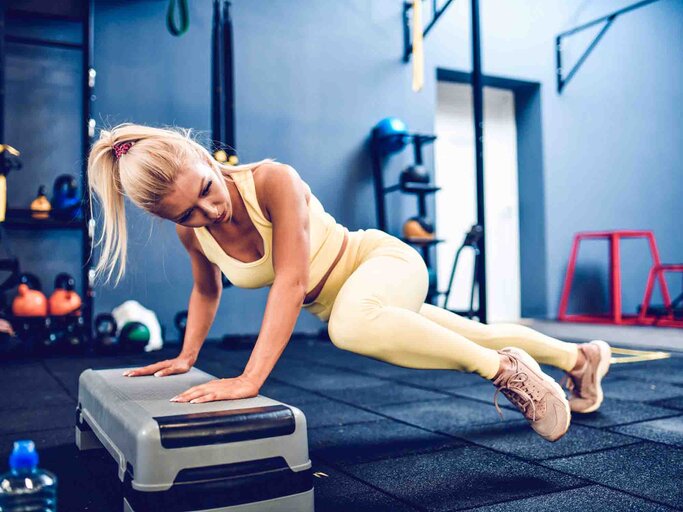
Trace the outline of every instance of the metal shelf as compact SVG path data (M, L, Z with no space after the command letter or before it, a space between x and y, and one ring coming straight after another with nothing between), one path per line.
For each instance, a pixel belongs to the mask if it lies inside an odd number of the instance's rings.
M400 191L405 193L422 194L433 193L441 190L441 187L436 186L431 184L417 183L407 183L402 185L401 183L384 188L384 193L390 193L396 191Z
M73 229L77 230L84 229L84 220L82 216L69 218L61 217L52 211L47 213L47 218L35 218L36 213L29 209L19 208L9 208L6 212L5 220L0 224L6 228L11 229L45 230L54 229Z
M447 241L443 239L429 239L411 238L399 237L403 242L414 245L423 246L432 246Z

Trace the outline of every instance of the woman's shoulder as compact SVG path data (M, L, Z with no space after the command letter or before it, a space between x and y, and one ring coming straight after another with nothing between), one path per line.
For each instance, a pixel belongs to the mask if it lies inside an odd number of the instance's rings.
M259 165L251 170L254 174L254 183L258 201L265 206L265 210L268 211L268 206L270 194L282 193L283 188L281 179L286 175L300 183L304 191L307 204L310 204L311 192L310 188L293 167L287 164L275 162L268 162Z

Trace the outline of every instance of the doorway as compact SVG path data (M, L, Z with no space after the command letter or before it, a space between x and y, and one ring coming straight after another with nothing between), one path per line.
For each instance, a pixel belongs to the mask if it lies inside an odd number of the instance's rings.
M486 76L484 83L484 180L486 243L487 322L518 322L523 316L543 316L545 312L545 245L540 126L539 88L532 83ZM465 235L476 221L476 180L472 99L472 90L468 73L439 70L435 122L435 183L442 188L435 200L436 227L445 241L437 246L436 266L438 290L447 289L455 254ZM474 267L474 254L466 249L461 254L448 303L440 306L457 311L468 310ZM475 308L478 299L475 293Z

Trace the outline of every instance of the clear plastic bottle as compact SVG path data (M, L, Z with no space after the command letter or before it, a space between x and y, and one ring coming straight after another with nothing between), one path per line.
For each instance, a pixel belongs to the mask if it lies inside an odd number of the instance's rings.
M38 468L38 456L33 441L27 440L22 440L14 442L13 451L9 458L10 471L0 475L0 512L57 512L57 479L55 475L48 471Z

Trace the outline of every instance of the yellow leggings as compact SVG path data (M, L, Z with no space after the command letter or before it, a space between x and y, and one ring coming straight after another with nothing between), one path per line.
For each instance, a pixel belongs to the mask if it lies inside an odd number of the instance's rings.
M577 357L577 345L558 340L517 324L501 324L487 325L461 317L445 309L424 302L428 289L428 272L425 262L417 250L395 237L376 229L350 231L348 245L342 257L332 272L315 302L304 308L328 323L328 333L333 343L339 348L404 367L427 369L450 369L476 373L487 379L492 379L499 368L500 358L496 350L509 346L522 348L540 363L551 365L568 371L574 367Z

